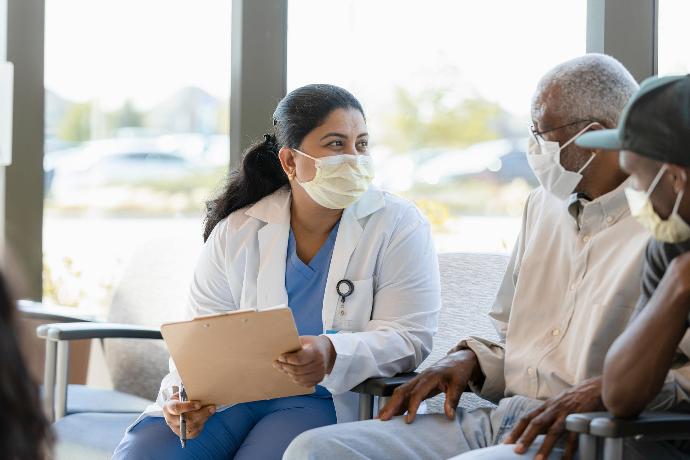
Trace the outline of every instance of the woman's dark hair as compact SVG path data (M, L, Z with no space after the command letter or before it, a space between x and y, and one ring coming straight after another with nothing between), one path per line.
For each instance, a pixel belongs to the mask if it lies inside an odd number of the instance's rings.
M0 414L0 446L2 458L17 460L41 460L48 457L52 438L47 420L44 416L39 397L38 387L32 379L24 362L20 349L16 325L16 308L4 277L0 273Z
M207 203L207 213L205 218L204 241L207 239L218 222L237 210L253 204L289 183L278 157L280 147L298 148L307 134L322 124L331 112L337 109L356 109L364 116L364 111L356 98L346 90L336 86L325 84L312 84L297 89L291 92L280 101L273 115L273 133L265 134L263 140L255 143L245 151L241 166L229 175L226 186L220 195Z

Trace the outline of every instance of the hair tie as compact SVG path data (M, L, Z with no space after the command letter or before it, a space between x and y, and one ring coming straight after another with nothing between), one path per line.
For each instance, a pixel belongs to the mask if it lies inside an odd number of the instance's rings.
M272 151L276 151L277 153L278 149L277 140L275 135L270 133L266 133L265 135L264 133L264 144L268 146Z

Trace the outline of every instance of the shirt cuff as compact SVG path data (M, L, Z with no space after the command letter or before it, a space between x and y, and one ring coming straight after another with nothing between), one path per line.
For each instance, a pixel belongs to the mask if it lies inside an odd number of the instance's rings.
M343 381L352 360L354 353L352 348L356 345L351 337L347 337L348 334L340 333L334 334L322 334L331 341L336 352L336 356L333 367L330 373L326 374L320 385L324 387L333 394L346 393L349 389L340 389L338 383Z
M468 382L469 387L473 392L483 398L496 403L505 396L504 358L504 353L502 345L487 340L471 337L463 340L452 350L456 351L466 349L472 350L476 355L480 369L484 376L484 380L481 385L473 381Z

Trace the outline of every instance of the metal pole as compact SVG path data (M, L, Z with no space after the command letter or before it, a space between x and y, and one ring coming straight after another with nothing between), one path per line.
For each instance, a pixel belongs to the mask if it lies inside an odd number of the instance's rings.
M287 83L287 0L232 0L232 7L230 129L230 165L232 169L239 165L242 152L253 142L260 139L272 126L272 114L277 104L286 93Z

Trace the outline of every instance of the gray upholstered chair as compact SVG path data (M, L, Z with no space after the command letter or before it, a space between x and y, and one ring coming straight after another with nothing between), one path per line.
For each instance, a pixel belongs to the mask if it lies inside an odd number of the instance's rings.
M469 253L449 253L439 255L442 291L442 309L440 314L438 331L434 337L434 344L432 352L417 370L422 370L439 360L464 337L474 335L497 340L497 334L488 316L488 312L494 300L508 262L508 256L493 254ZM388 378L370 379L352 390L360 394L360 419L370 419L378 407L382 407L395 388L413 377L417 373L411 373ZM470 409L482 406L492 406L489 402L467 391L461 398L460 406ZM443 413L444 395L439 395L426 402L428 413Z
M56 355L65 354L65 341L90 337L108 339L105 348L117 390L149 398L155 397L161 379L167 368L167 354L161 342L154 340L134 340L130 338L159 339L158 325L171 317L165 310L183 308L192 267L182 267L170 261L171 254L152 246L141 255L145 259L136 259L117 291L109 319L121 324L59 324L43 326L39 332L49 343L53 342L63 350ZM458 253L440 255L443 306L439 322L439 330L434 339L434 350L420 368L428 366L440 358L464 336L474 334L495 339L496 333L486 314L493 300L507 263L507 257L499 255ZM126 413L82 412L61 417L55 424L59 440L57 459L108 458L122 436L124 429L135 419L137 414ZM465 407L471 408L491 404L472 394L464 394L461 403ZM385 392L379 395L369 392L360 397L366 414L371 417L375 396L386 396ZM441 395L428 401L429 412L442 412L443 400ZM56 413L60 414L63 401L64 383L55 399ZM377 382L384 379L373 379L358 387L360 392L377 386ZM57 366L59 380L65 381L63 367ZM138 327L120 323L136 323ZM125 341L115 337L131 337ZM390 380L382 388L390 388ZM89 433L84 433L84 427L89 427Z
M188 237L158 237L144 245L135 253L116 288L106 323L59 323L40 326L37 332L40 337L46 339L46 370L44 380L44 402L48 413L55 417L54 429L57 436L56 459L109 459L125 430L156 397L162 377L167 373L168 353L162 341L159 331L160 323L180 318L186 305L189 284L201 242L200 238L190 241ZM99 339L103 348L114 390L107 390L66 384L69 363L68 342L80 339Z

